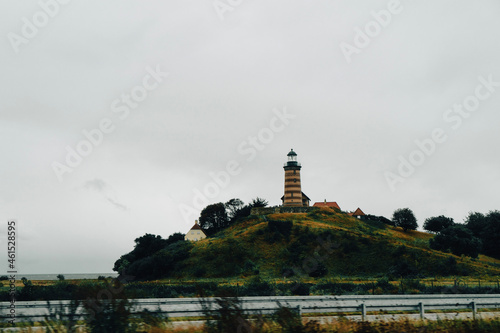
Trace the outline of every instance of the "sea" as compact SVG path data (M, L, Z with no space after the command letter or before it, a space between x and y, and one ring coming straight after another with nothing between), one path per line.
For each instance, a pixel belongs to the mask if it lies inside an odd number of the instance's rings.
M20 273L16 274L16 279L19 280L24 277L29 280L35 281L36 280L58 280L57 276L61 274L66 280L81 279L81 280L86 279L96 279L100 276L115 278L118 276L118 273L115 272L111 273L90 273L68 274L61 273L55 274L24 274Z

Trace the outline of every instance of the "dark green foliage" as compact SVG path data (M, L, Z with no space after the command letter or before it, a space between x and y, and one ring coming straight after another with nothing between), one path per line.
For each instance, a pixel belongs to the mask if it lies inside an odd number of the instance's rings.
M290 291L292 295L306 296L310 294L311 284L296 282L290 287Z
M406 260L400 260L395 263L389 270L389 275L392 276L399 278L413 277L417 276L418 272L418 270L416 266L415 266L413 262Z
M253 199L251 203L244 205L239 205L240 201L243 204L242 200L236 199L232 199L225 204L229 211L228 215L230 219L230 225L244 218L249 216L251 213L251 209L253 208L266 207L268 204L267 200L258 197ZM230 204L230 206L226 205ZM239 201L232 201L237 200Z
M243 267L244 272L248 274L259 274L259 271L256 265L252 260L248 259L245 263Z
M477 212L472 212L471 211L465 220L465 224L467 228L471 230L476 237L481 238L481 237L483 233L487 228L488 223L485 215L481 213Z
M183 261L189 257L189 252L193 246L191 242L182 241L178 241L167 246L163 249L145 258L133 262L128 268L127 273L139 280L148 280L171 276L175 276L176 270Z
M180 233L174 233L167 238L169 239L164 239L159 235L146 234L134 240L136 244L133 250L129 253L121 256L115 263L113 269L119 273L119 274L130 273L138 278L144 278L149 275L156 277L158 277L158 271L168 271L171 267L161 268L155 268L155 272L145 272L140 270L145 269L149 269L149 267L154 266L154 255L158 260L158 256L163 260L168 260L165 256L168 256L168 249L175 249L175 247L169 248L169 246L178 243L185 243L184 248L190 249L189 242L184 242L184 234ZM167 248L167 253L157 254L159 251ZM177 257L174 254L172 261ZM132 270L135 273L131 273Z
M437 233L455 224L453 218L446 217L442 215L441 216L433 217L426 219L423 226L424 229L431 232Z
M456 255L464 255L476 258L481 250L481 241L476 237L473 234L468 228L462 225L453 225L443 230L430 240L430 247L433 249L452 253Z
M393 214L392 220L395 226L397 227L401 227L405 232L409 230L415 230L419 227L418 226L416 219L411 209L407 208L403 208L401 209L397 209Z
M278 323L282 328L282 332L287 333L297 333L303 331L303 327L301 315L299 309L295 309L278 304L279 308L274 312L273 317L274 321Z
M204 332L211 333L224 333L247 332L252 332L252 325L245 317L244 309L242 309L241 302L237 297L224 295L226 296L216 298L216 306L211 309L211 304L204 299L202 299L201 304L206 320L204 328Z
M393 287L393 286L390 282L388 278L382 278L378 280L376 284L376 287L380 288L385 291L391 290Z
M242 200L234 198L225 203L218 203L209 205L202 210L199 220L200 225L207 235L210 237L225 229L239 220L250 215L252 207L266 207L269 203L264 199L258 197L254 199L246 206Z
M475 237L478 237L482 242L482 253L500 259L500 246L498 246L498 241L500 238L500 211L490 211L486 216L480 213L470 213L465 222L468 229L471 230Z
M492 211L486 216L487 220L487 227L482 236L481 239L483 243L483 253L490 256L500 259L500 248L499 244L500 236L500 211Z
M64 281L65 280L65 276L61 274L59 274L58 276L57 274L57 279L60 281Z
M312 277L316 278L323 277L327 275L328 271L327 267L322 263L324 262L319 261L317 264L316 268L310 272L309 271L309 276Z
M360 217L361 221L363 221L369 223L369 224L381 229L385 228L385 225L390 225L394 226L394 222L390 220L383 216L379 216L371 215L368 214Z
M342 242L342 247L344 255L345 254L355 253L359 251L360 249L358 245L359 244L356 240L352 239L347 239Z
M1 275L3 276L0 276L0 281L9 280L9 277L5 275Z
M229 226L229 218L227 214L225 205L222 203L218 203L209 205L202 210L199 219L199 225L209 237Z
M301 318L300 309L296 308L291 308L278 303L279 307L272 316L274 321L280 325L283 333L319 333L326 332L326 330L320 328L319 322L313 321L309 321L304 325Z
M168 323L168 318L166 314L162 313L161 309L158 305L158 307L156 311L150 311L147 309L145 309L139 313L139 318L148 328L152 328L165 329L167 328L166 324Z
M471 272L469 268L465 265L461 264L458 264L457 260L453 257L451 256L444 259L437 265L437 266L439 274L443 276L460 275L465 276L470 274Z
M124 292L124 287L117 279L110 283L105 283L104 289L98 285L85 285L80 287L79 291L78 298L83 300L83 306L88 315L87 322L87 326L92 333L105 333L112 332L116 333L135 332L135 330L130 324L132 306L133 305Z
M250 205L253 207L251 208L256 208L267 207L268 205L268 201L262 198L258 197L254 198L256 199L253 199Z
M228 218L229 218L230 222L233 222L239 211L244 207L244 203L241 199L233 198L228 201L224 204L226 209Z
M275 295L275 291L272 285L270 284L266 281L261 279L261 278L257 276L252 278L245 286L246 288L246 295L251 296L268 296Z
M290 221L277 221L269 220L265 233L265 238L268 243L274 243L284 239L289 241L293 223Z

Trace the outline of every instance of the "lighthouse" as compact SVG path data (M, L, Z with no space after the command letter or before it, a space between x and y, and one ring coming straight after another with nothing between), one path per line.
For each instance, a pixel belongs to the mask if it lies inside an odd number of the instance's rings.
M285 176L284 191L284 196L280 199L282 199L282 205L285 207L296 207L309 206L310 199L302 192L301 187L301 179L300 175L301 165L297 160L297 154L292 150L287 154L288 160L284 165Z

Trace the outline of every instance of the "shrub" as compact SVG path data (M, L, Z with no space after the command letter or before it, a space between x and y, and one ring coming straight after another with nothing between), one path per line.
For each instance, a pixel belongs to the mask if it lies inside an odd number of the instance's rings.
M118 280L114 280L113 283L108 283L104 284L104 289L102 284L89 284L82 286L77 296L80 299L84 299L83 306L88 315L86 322L87 326L92 333L108 333L106 332L122 333L135 332L135 328L131 325L131 314L133 305L124 292L124 286ZM113 290L112 298L103 298L103 291Z
M271 284L270 284L266 281L262 280L259 276L256 276L251 279L250 279L249 283L245 285L246 293L246 295L251 296L265 296L274 295L275 291Z
M476 258L478 255L482 245L481 241L476 237L473 234L468 228L462 225L453 225L441 231L433 238L429 240L430 248L446 252L450 252L456 255L464 255Z
M326 330L321 329L319 323L315 321L310 321L303 325L300 310L280 305L282 304L278 303L279 307L272 316L275 322L281 326L282 332L287 333L319 333L326 332Z
M307 274L311 277L317 278L325 276L328 272L327 268L322 262L318 262L316 269L308 273L310 274Z
M294 284L293 284L290 289L292 294L295 295L306 296L310 294L311 285L309 284L298 282Z
M217 306L214 310L211 303L206 298L202 298L201 304L206 320L204 328L204 331L208 333L228 333L252 331L252 326L245 317L245 313L241 306L241 302L237 297L231 296L222 296L215 299Z
M269 239L272 243L280 240L283 238L287 240L289 240L293 224L291 221L278 221L270 220L269 222L268 220L267 231L270 235Z

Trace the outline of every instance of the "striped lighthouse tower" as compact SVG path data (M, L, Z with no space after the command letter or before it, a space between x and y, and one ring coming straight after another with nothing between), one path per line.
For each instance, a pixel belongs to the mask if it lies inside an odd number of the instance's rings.
M287 207L296 206L304 206L303 198L301 188L301 180L300 175L301 165L297 161L297 155L292 149L287 155L289 160L284 164L285 176L284 191L283 202L283 206Z

